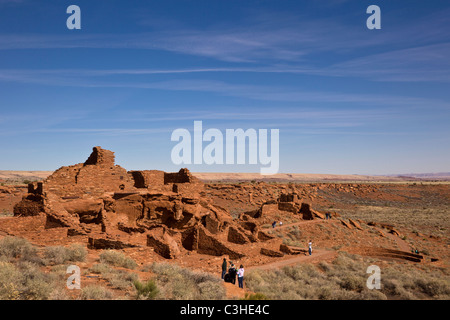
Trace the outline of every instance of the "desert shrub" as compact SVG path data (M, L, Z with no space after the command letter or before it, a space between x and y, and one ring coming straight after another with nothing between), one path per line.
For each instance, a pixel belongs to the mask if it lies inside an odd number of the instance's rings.
M83 246L79 244L74 244L67 248L68 261L75 262L83 262L86 260L87 254L87 249Z
M348 290L360 292L364 289L365 281L361 278L354 275L349 275L345 277L344 277L340 283L341 288Z
M52 275L46 274L41 271L36 265L28 263L27 265L22 266L21 271L22 282L21 291L21 295L24 299L29 300L47 300L53 290L54 283Z
M199 294L198 299L203 300L218 300L222 299L226 295L226 291L224 286L219 282L215 280L216 281L205 281L198 284Z
M431 297L434 297L446 295L450 295L450 285L448 281L443 280L439 279L420 278L415 280L415 282L419 288L421 292Z
M136 290L136 299L147 299L145 300L153 299L158 295L159 291L155 281L152 279L148 280L147 282L143 283L137 279L133 281L133 284Z
M123 270L120 270L112 269L112 272L102 274L103 278L109 282L113 288L120 289L122 290L127 288L132 287L134 280L135 282L138 278L137 274L127 272Z
M11 236L8 236L0 240L0 255L8 259L20 258L20 259L25 261L32 260L39 260L36 248L30 243L25 239Z
M102 286L91 285L85 287L81 289L81 293L80 298L82 300L108 300L112 299L113 296L111 292Z
M49 298L49 300L70 300L70 298L66 293L64 289L60 288L56 288L50 293Z
M226 294L225 289L222 284L222 282L219 278L208 273L192 271L191 270L182 268L174 264L164 263L153 263L151 266L151 271L156 274L156 281L160 292L159 296L162 298L171 299L180 299L187 300L198 299L202 300L211 299L224 299Z
M32 263L24 262L20 267L8 262L0 262L0 299L5 300L41 300L48 299L53 289L53 279L51 276L40 271L39 267Z
M331 300L333 297L333 293L335 290L329 286L325 286L318 288L318 289L316 293L319 300Z
M20 298L20 288L21 286L20 281L21 275L14 265L8 262L0 262L0 300L16 300Z
M358 299L365 300L387 300L387 297L382 291L378 290L363 290L358 298Z
M88 273L101 274L102 278L106 280L110 283L113 288L120 289L126 289L132 286L133 282L137 280L138 278L137 274L127 272L127 271L115 269L109 265L102 263L95 264L90 268L88 269Z
M264 294L260 293L254 293L248 294L250 293L245 293L244 298L241 300L267 300L268 298Z
M66 250L64 247L60 246L49 246L51 247L46 247L44 250L44 256L47 262L47 264L53 264L57 265L65 263L67 261L66 254Z
M47 263L59 265L57 264L63 264L67 262L81 262L85 260L87 254L87 250L82 245L75 244L68 247L58 246L54 246L46 247L44 251L44 256L47 262Z
M126 268L129 269L133 269L137 267L137 263L132 259L126 256L121 252L113 250L104 250L100 255L100 262L108 264L113 266Z
M95 264L90 268L88 270L89 272L97 274L105 274L110 273L112 268L108 265L103 263L97 263L99 264Z
M180 272L184 278L190 278L196 284L200 284L206 282L217 282L217 277L209 273L192 271L188 269L180 268Z

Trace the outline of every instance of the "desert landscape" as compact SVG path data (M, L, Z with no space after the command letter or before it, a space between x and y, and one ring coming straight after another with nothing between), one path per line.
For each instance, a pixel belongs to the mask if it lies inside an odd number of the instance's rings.
M0 299L50 299L55 300L86 299L194 299L198 300L247 299L294 300L307 299L390 299L448 299L450 295L450 235L449 231L450 183L444 174L418 177L408 176L377 176L301 174L280 174L263 178L257 174L193 173L184 168L172 173L155 170L129 171L116 164L114 152L95 146L84 163L69 164L52 172L1 171L0 179ZM221 280L223 258L245 268L244 287ZM381 289L367 288L367 268L373 264L381 268ZM81 288L69 289L67 267L77 265L81 271ZM312 254L308 254L308 244L312 241Z

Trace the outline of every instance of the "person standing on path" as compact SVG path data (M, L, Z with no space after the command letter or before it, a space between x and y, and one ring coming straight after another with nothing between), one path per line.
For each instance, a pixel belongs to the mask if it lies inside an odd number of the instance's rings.
M308 250L309 252L310 257L312 254L312 242L310 239L308 244L309 248Z
M224 279L224 277L227 271L227 262L226 258L223 259L222 268L222 279Z
M236 275L237 271L233 263L231 263L231 265L228 271L229 277L230 275L231 283L234 284L235 284L236 280Z
M243 265L240 265L240 268L238 270L238 280L239 288L243 288L244 273L244 269Z

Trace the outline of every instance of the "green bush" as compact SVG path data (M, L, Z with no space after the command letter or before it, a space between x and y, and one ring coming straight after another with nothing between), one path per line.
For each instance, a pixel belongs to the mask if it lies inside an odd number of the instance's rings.
M136 299L147 299L145 300L153 299L158 295L159 291L155 281L151 279L144 283L143 283L138 280L133 281L133 284L136 290Z

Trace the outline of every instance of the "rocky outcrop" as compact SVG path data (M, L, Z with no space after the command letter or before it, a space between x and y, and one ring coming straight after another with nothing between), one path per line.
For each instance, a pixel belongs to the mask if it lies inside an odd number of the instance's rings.
M272 257L282 257L285 255L282 252L265 248L261 248L260 253L267 256Z

